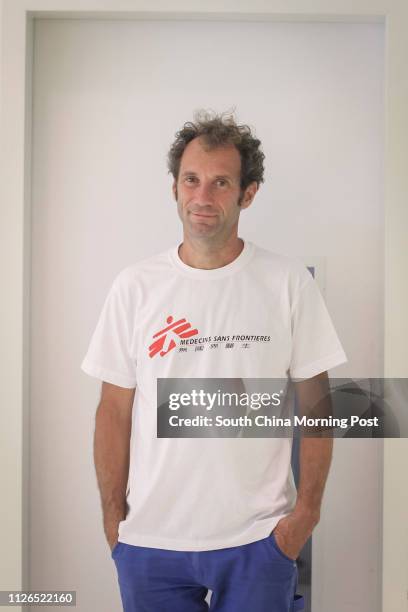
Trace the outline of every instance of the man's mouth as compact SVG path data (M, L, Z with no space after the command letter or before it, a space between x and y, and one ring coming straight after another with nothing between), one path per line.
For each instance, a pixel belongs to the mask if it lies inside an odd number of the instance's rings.
M193 212L190 214L193 214L195 216L205 218L211 218L216 216L217 215L212 215L200 213Z

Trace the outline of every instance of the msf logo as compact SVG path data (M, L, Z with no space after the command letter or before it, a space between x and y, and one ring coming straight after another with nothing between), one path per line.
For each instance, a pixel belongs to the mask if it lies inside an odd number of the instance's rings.
M173 322L173 316L168 316L166 320L168 326L156 333L153 337L155 340L149 347L149 357L153 358L158 352L162 357L176 347L179 338L188 338L197 334L198 330L192 328L191 324L183 318Z

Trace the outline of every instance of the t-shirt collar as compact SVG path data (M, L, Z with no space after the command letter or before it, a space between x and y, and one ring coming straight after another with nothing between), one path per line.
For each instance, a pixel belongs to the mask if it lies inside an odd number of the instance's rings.
M201 279L217 279L227 277L242 269L249 261L254 251L254 244L242 238L240 238L244 244L242 251L233 261L226 265L218 268L210 269L205 269L195 268L184 263L179 256L179 249L182 243L181 243L169 250L169 255L172 265L180 272L184 275L192 278Z

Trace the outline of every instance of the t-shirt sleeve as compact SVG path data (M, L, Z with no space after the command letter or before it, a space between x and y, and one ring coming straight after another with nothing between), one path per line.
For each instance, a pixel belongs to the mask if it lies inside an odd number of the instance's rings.
M310 378L347 361L345 353L336 332L324 301L317 284L311 275L300 290L291 310L292 344L291 358L289 370L291 377L301 379Z
M81 364L81 369L86 373L107 382L126 388L136 388L136 362L131 353L131 347L133 328L133 322L135 317L129 290L123 282L123 274L120 274L114 281L109 291L104 303L86 354Z

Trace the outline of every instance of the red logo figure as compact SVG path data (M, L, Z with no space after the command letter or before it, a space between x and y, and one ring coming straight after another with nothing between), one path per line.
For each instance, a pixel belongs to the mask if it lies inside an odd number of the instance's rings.
M188 338L198 333L198 329L191 329L192 325L183 318L173 322L173 316L168 316L166 321L169 325L155 334L152 338L158 338L149 347L149 357L154 357L159 352L162 357L175 347L179 338Z

